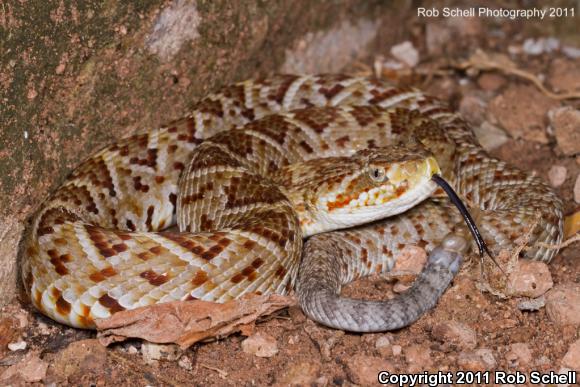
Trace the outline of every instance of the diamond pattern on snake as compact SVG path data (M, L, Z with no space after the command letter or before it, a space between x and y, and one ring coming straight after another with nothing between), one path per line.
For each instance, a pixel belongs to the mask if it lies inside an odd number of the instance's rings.
M472 207L482 237L493 252L509 247L540 216L524 257L548 262L556 253L535 242L558 243L562 238L562 202L546 184L531 174L516 169L489 156L478 143L466 122L442 102L412 88L396 88L382 81L338 75L280 75L264 80L252 80L232 85L199 101L185 117L160 128L145 130L102 149L81 164L49 198L34 217L25 248L22 264L22 279L33 306L50 318L73 327L94 328L94 319L107 318L116 312L168 301L197 299L224 303L250 292L285 294L294 288L305 314L322 324L345 330L365 332L395 329L408 325L433 308L459 268L463 256L472 245L464 235L463 219L431 178L441 174ZM427 266L409 290L390 301L349 300L340 295L341 286L361 276L390 271L400 251L409 243L423 247L430 253Z

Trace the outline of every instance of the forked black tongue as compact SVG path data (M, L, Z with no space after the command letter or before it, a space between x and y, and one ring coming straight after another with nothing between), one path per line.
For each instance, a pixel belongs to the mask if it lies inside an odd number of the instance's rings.
M480 258L487 254L498 267L501 268L489 250L477 227L475 222L464 204L450 185L439 175L436 174L432 176L432 180L443 189L452 203L454 204L461 214L471 233L478 246Z

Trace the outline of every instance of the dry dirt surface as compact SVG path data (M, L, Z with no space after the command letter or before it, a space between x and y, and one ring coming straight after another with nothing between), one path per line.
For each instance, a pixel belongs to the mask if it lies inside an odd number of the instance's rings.
M10 304L0 312L0 385L201 385L376 385L379 370L397 374L500 370L528 374L532 371L580 372L580 245L574 242L561 250L550 265L519 263L504 290L494 295L484 290L488 284L481 274L478 259L473 259L465 265L436 308L410 327L393 332L377 334L352 334L326 328L307 319L298 307L290 307L257 322L253 330L204 343L199 343L186 350L170 345L156 345L134 340L103 347L94 333L63 327L34 312L25 304ZM579 100L557 96L580 91L580 62L578 49L559 41L533 39L514 22L485 27L479 18L460 20L418 21L409 43L393 49L389 46L364 63L352 63L344 72L380 75L399 83L418 85L432 94L450 101L478 130L478 136L492 154L549 181L564 200L569 235L577 231L580 196L580 135ZM344 293L353 296L382 298L392 297L408 285L397 280L372 277L348 286ZM523 73L536 77L552 95L548 95L530 79L505 64L491 69L472 59L479 48L486 53L500 54Z

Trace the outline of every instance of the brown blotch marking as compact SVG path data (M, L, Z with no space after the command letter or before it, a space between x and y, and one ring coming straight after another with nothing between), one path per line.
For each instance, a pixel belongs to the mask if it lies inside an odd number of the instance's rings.
M407 191L408 187L404 186L400 186L396 188L395 191L396 196L398 197L402 195Z
M382 248L382 253L388 256L392 256L393 254L392 252L388 247L384 246Z
M366 263L368 260L368 250L366 248L362 248L361 251L361 259L363 263Z
M243 247L249 250L252 250L255 246L258 243L249 239L244 242Z
M195 274L191 281L192 284L197 287L202 285L207 282L209 278L208 274L204 271L202 270L198 270Z
M417 246L421 248L425 248L428 244L428 242L422 239L417 242Z
M80 306L81 316L85 317L89 317L91 309L86 305L81 303Z
M370 106L353 106L350 111L350 113L361 127L364 127L375 121L382 115L382 111L376 107Z
M337 84L330 88L331 89L325 88L320 88L319 91L322 94L328 99L330 100L344 89L344 86L341 84Z
M147 228L148 231L152 230L152 220L154 212L155 209L153 205L150 205L147 210L147 215L145 224Z
M285 274L286 276L287 271L284 267L280 265L275 273L275 276L280 279L284 278Z
M137 257L142 260L145 261L153 257L154 256L150 253L146 251L137 254Z
M179 171L183 171L183 170L185 167L185 165L181 162L174 162L173 167L174 169Z
M420 237L424 236L425 232L423 226L420 224L415 224L414 227L417 233Z
M52 227L48 226L49 227L40 227L37 232L37 236L40 237L44 235L50 234L54 233L54 229Z
M224 249L229 246L232 242L230 239L223 237L218 242L219 245Z
M284 75L282 80L279 85L277 89L272 89L273 93L267 96L267 99L275 101L279 104L281 104L289 88L296 79L298 79L298 76L290 75Z
M161 184L165 181L165 177L163 176L155 176L155 181L157 184Z
M201 258L202 258L209 261L216 257L218 255L223 251L224 247L220 245L215 245L201 254Z
M66 316L70 313L71 309L71 304L65 300L62 296L59 296L56 302L56 311L61 315Z
M72 256L70 254L66 253L59 256L59 260L62 262L70 262L72 260Z
M207 98L201 101L197 104L196 109L203 113L207 113L211 115L218 115L221 119L224 115L223 107L219 100L214 100Z
M211 230L213 227L213 221L206 215L208 214L203 214L201 217L200 222L201 220L200 227L203 230Z
M127 251L128 247L127 245L123 243L119 243L112 246L112 247L117 253L121 253L122 252Z
M401 250L406 246L402 243L398 243L397 245L397 249Z
M302 140L299 144L299 146L303 148L308 154L312 154L314 151L312 147L304 140Z
M229 280L234 283L240 283L243 279L244 281L245 276L240 273L239 273L235 275Z
M115 313L126 309L120 305L115 299L111 297L107 294L102 295L98 300L101 304L103 306L107 308L108 308L111 313Z
M337 117L336 108L330 107L319 107L321 108L302 109L296 110L294 114L294 118L304 123L318 133L322 133L324 129L328 127Z
M252 266L246 266L241 272L244 276L248 277L253 273L255 272L255 268Z
M67 241L65 238L55 238L53 241L56 245L63 246L67 245L68 242Z
M347 135L344 136L339 138L335 140L335 142L340 148L344 148L349 141L350 141L350 137Z
M199 299L195 297L190 294L189 293L185 299L185 301L190 301L199 300Z
M59 255L57 251L53 249L51 249L47 251L47 252L50 258L50 263L54 266L54 270L60 275L65 275L69 273L67 268L65 267L64 262L69 262L71 258L72 257L68 254ZM60 258L64 256L64 261Z
M109 266L109 267L103 269L97 272L92 273L89 277L92 281L96 282L100 282L107 278L114 276L118 273L117 272L113 267Z
M163 249L163 247L158 245L151 247L149 250L152 254L159 255L162 253Z
M155 286L159 286L169 281L170 277L169 273L158 274L151 270L148 270L141 273L140 272L140 277L146 279L151 285Z
M256 269L257 269L262 266L262 265L264 262L261 258L257 258L250 264Z
M134 231L136 230L136 227L133 222L129 219L126 220L126 225L129 230Z

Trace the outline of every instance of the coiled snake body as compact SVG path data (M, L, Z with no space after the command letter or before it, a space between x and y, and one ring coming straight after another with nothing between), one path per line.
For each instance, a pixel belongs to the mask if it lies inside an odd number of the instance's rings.
M139 133L103 149L79 166L34 217L22 260L22 281L35 307L53 319L75 327L93 328L95 318L106 318L116 312L160 302L193 299L223 302L250 292L284 293L294 286L304 311L311 317L327 325L354 331L374 331L398 328L410 323L433 306L459 267L462 244L453 238L440 242L462 221L445 200L434 197L395 217L379 221L374 213L363 213L369 224L337 231L341 226L326 226L327 218L315 212L319 205L337 213L374 201L404 198L414 177L406 176L403 186L358 190L363 174L374 154L389 145L397 158L406 162L405 152L418 153L417 141L435 155L444 176L477 212L477 221L484 238L493 250L508 247L540 216L532 235L532 248L526 252L526 258L549 261L555 253L533 242L558 243L562 237L562 203L544 182L486 155L464 121L441 102L410 88L396 88L380 81L336 75L304 76L281 75L262 81L248 81L227 87L201 100L188 116L161 128ZM361 276L390 270L404 245L415 244L432 251L429 263L410 291L393 300L379 303L340 298L341 285ZM376 178L387 180L382 166L373 172ZM434 191L422 191L422 199ZM418 166L429 169L429 161ZM311 235L303 247L303 236ZM177 224L180 232L169 229ZM324 180L316 182L318 172Z

